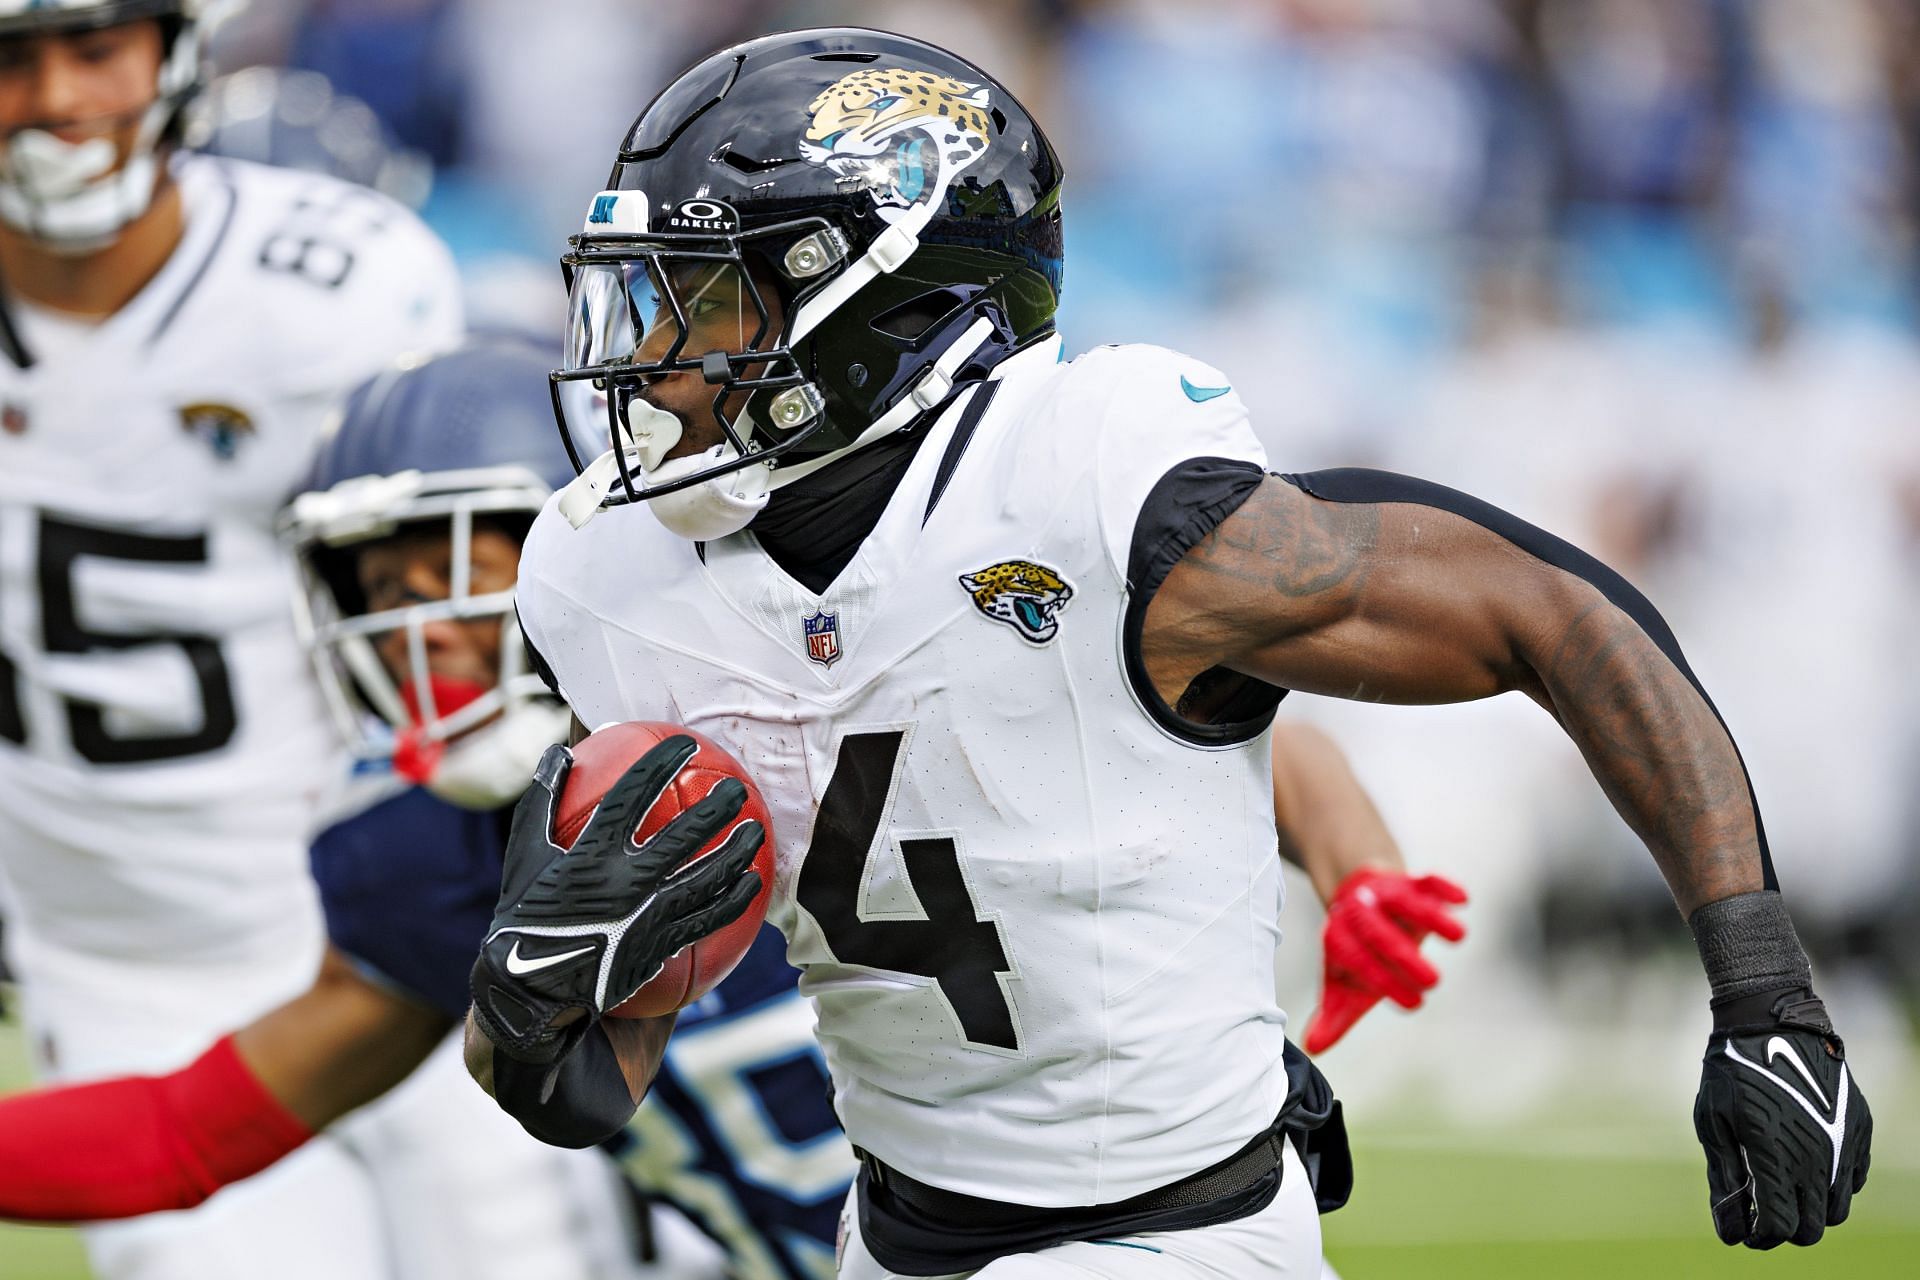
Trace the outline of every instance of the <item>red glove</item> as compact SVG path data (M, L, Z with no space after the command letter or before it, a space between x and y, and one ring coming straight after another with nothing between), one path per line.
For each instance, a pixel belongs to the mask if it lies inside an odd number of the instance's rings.
M1304 1046L1309 1054L1319 1054L1334 1044L1384 995L1408 1010L1419 1007L1425 991L1438 983L1439 973L1419 954L1419 942L1432 932L1453 943L1465 937L1466 929L1446 908L1467 902L1467 893L1456 884L1435 874L1414 878L1400 872L1365 867L1345 877L1328 903L1324 930L1324 983L1321 1004L1307 1024Z

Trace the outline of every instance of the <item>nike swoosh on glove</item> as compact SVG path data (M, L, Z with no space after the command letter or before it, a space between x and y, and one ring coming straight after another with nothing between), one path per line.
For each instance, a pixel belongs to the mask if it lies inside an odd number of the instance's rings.
M1784 1242L1811 1246L1848 1216L1851 1198L1865 1183L1870 1162L1871 1112L1845 1060L1844 1049L1819 999L1804 989L1767 996L1771 1013L1765 1020L1715 1029L1710 1036L1694 1113L1696 1132L1705 1150L1715 1231L1724 1243L1768 1250Z
M514 815L507 842L502 894L471 978L475 1019L498 1050L522 1062L551 1063L564 1056L600 1015L629 998L683 947L740 917L761 886L751 864L766 835L757 820L736 821L747 795L740 781L726 778L641 844L633 838L643 818L699 749L691 737L675 734L654 746L610 787L570 850L553 842L553 814L573 757L563 745L547 749ZM699 853L724 833L724 842L703 857Z
M1407 1009L1417 1008L1439 978L1438 971L1419 954L1419 943L1431 932L1453 943L1465 937L1466 929L1446 908L1467 902L1467 894L1460 886L1436 874L1414 878L1404 873L1365 867L1342 880L1329 902L1323 931L1324 973L1322 998L1305 1031L1304 1049L1315 1055L1331 1047L1384 996Z

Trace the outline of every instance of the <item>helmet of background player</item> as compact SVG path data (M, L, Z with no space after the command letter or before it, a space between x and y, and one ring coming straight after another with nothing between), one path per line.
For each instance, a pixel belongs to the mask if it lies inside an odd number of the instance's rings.
M971 63L916 39L861 29L817 29L767 36L715 53L678 78L642 113L621 145L607 190L596 195L563 263L571 297L564 368L554 371L554 406L570 451L579 438L612 446L569 487L561 508L577 526L606 504L644 500L671 530L701 540L744 528L773 490L889 434L914 429L1013 351L1051 332L1061 282L1060 164L1038 125L1003 86ZM714 290L740 296L741 341L726 351L703 350L694 312ZM714 392L698 423L654 406L642 392L673 376L702 379ZM690 456L665 459L687 431L706 447ZM582 423L568 384L591 386Z
M512 590L473 591L471 548L478 531L507 530L517 544L544 502L573 472L552 436L547 355L516 339L474 338L452 353L389 370L354 391L322 448L305 488L281 514L281 530L300 563L303 581L296 614L335 719L358 759L392 761L398 773L467 808L493 808L520 796L544 748L564 738L570 716L533 671L513 610ZM371 610L358 575L359 554L384 538L444 527L450 542L447 597ZM498 668L491 683L436 674L430 660L428 627L448 622L498 625ZM381 650L405 650L397 673L382 659Z
M201 85L206 31L239 4L234 0L0 0L0 40L89 31L152 17L162 24L163 56L153 99L141 108L133 143L123 156L111 138L98 136L73 144L42 128L21 128L0 139L0 221L51 248L77 254L91 253L112 243L121 230L148 210L157 188L161 149L175 138L181 109Z
M184 144L192 150L281 167L321 173L375 189L416 210L424 203L432 183L432 167L424 155L401 145L367 103L337 91L326 77L317 71L255 66L215 79L187 108L184 117Z

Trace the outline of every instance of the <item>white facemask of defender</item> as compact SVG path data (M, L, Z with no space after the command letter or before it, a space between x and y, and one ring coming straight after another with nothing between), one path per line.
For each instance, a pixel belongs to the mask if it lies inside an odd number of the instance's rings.
M242 5L245 0L0 0L0 39L93 30L146 18L160 18L170 33L153 98L139 113L137 131L124 159L112 138L97 136L73 144L42 128L22 128L0 139L0 221L57 252L81 255L104 249L149 208L158 185L161 142L178 113L201 85L205 33Z
M571 716L527 665L527 652L513 610L512 590L473 594L471 587L471 547L476 517L533 517L551 492L546 483L523 467L507 466L471 470L360 477L296 499L282 516L281 527L299 562L304 582L296 610L301 634L313 658L333 716L357 760L391 761L397 773L461 807L488 810L517 800L545 747L564 740ZM451 540L451 589L447 598L373 612L361 610L357 583L350 583L355 551L400 529L444 520ZM500 663L492 686L445 680L431 672L424 629L436 621L498 619ZM395 632L405 636L406 675L396 681L375 647Z

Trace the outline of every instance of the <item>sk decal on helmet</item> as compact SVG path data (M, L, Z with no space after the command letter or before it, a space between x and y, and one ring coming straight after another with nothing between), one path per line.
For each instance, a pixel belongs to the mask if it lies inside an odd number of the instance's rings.
M207 443L216 458L222 461L231 461L237 453L242 441L254 434L255 428L248 414L235 407L213 402L201 402L182 406L178 410L183 430L201 438Z
M843 179L861 182L873 192L881 219L891 223L905 210L940 200L959 173L977 161L989 145L988 88L928 72L870 68L846 74L809 103L809 124L801 145L803 159L826 166Z
M1011 558L959 577L960 585L969 592L976 608L987 618L1006 623L1031 644L1045 645L1058 633L1058 612L1072 597L1074 588L1053 569L1033 561Z
M809 660L829 668L842 656L837 618L837 614L818 611L802 619L803 633Z

